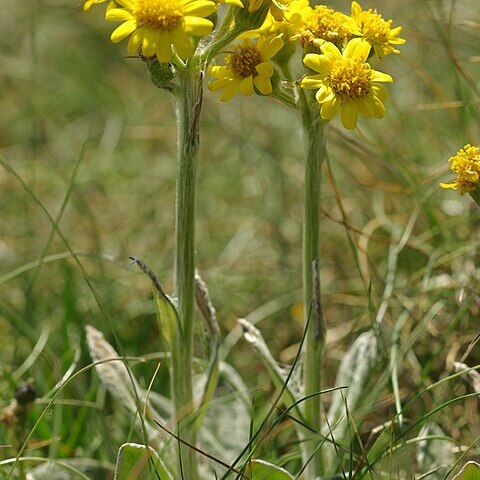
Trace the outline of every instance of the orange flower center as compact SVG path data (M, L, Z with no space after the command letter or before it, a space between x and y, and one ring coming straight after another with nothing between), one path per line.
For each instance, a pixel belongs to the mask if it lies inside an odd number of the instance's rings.
M243 44L238 45L234 47L234 51L226 56L226 66L242 77L247 77L251 75L257 75L256 66L262 62L261 55L256 45L249 40L245 40Z
M366 96L371 92L373 72L370 66L359 58L343 58L336 61L329 76L331 89L343 98L355 99Z

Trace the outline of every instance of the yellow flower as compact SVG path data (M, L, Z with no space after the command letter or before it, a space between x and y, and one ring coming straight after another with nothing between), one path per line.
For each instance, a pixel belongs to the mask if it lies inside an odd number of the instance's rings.
M319 46L325 41L332 42L339 46L353 37L361 34L354 20L350 17L340 12L338 12L324 5L319 5L312 9L311 7L303 12L303 21L295 38L300 38L303 45L313 44Z
M226 65L222 66L212 66L209 71L211 75L216 79L209 84L210 91L214 91L224 90L219 100L224 101L228 101L239 92L246 96L252 95L256 89L263 95L270 95L272 91L271 79L274 69L271 59L282 47L284 43L280 36L266 38L262 38L256 43L249 39L245 39L242 43L233 47L233 51L225 56Z
M448 189L459 189L462 194L466 192L471 192L477 189L480 184L480 148L469 144L467 144L453 156L449 158L450 168L457 176L456 182L448 183L440 183L440 187Z
M111 40L116 43L131 35L127 47L129 53L134 54L141 49L141 54L146 57L156 56L161 63L169 62L172 58L172 45L180 58L186 59L192 56L195 50L189 35L200 36L209 34L213 28L213 23L206 18L216 10L216 4L211 0L115 0L121 7L107 10L106 17L107 21L120 21L124 22L111 34Z
M357 1L353 1L351 5L351 10L352 16L361 32L361 34L373 47L376 54L380 58L392 53L397 54L401 52L393 46L404 44L406 40L398 37L403 27L391 28L393 21L389 20L387 21L373 9L363 10Z
M316 99L321 105L320 113L323 119L331 120L340 109L342 123L345 128L354 129L359 115L378 118L383 118L385 114L386 89L378 82L393 82L392 76L373 70L366 61L370 52L371 44L359 38L349 40L342 54L336 46L329 42L325 42L321 47L322 54L307 54L304 59L304 64L319 74L304 77L301 82L302 87L308 89L317 89Z

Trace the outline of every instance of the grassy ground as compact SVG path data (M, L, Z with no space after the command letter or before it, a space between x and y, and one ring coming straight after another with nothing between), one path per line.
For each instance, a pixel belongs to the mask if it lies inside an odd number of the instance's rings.
M48 395L67 370L90 364L83 327L89 323L105 333L120 353L136 356L159 351L158 334L148 280L129 264L128 255L143 257L169 288L172 274L176 129L171 101L148 82L141 61L124 57L124 48L107 42L111 27L102 21L100 10L84 15L79 4L56 0L5 1L0 21L0 152L3 166L0 175L0 410L9 404L17 384L31 379L41 399ZM398 359L399 397L402 403L453 371L454 360L474 366L480 363L478 348L467 349L478 332L479 300L479 211L468 197L438 188L438 182L449 178L447 158L466 143L479 143L478 103L480 17L476 0L430 0L387 2L373 1L362 5L375 7L403 27L407 42L399 57L385 59L377 68L394 74L386 120L365 120L353 134L342 129L337 119L329 125L327 165L323 188L322 282L328 327L327 385L333 385L339 363L358 334L368 329L376 316L383 315L382 329L389 334L398 330L398 343L404 355ZM303 179L302 145L296 117L270 100L258 97L222 104L208 92L202 122L202 144L198 191L198 267L208 283L224 336L235 327L237 318L253 313L275 357L286 363L292 361L301 333L301 230ZM86 372L72 381L38 425L26 454L53 458L86 457L114 464L118 447L126 438L137 438L131 431L132 421L103 388L95 373ZM453 404L432 417L453 440L457 453L470 446L465 458L479 457L478 398L469 398ZM406 422L413 422L441 403L473 391L472 381L456 379L415 399ZM270 389L269 377L242 341L235 345L229 357L251 388ZM393 416L396 407L389 383L361 427L362 437ZM11 445L30 430L47 402L40 399L30 413L22 434L0 425L0 458L15 455ZM140 381L147 385L157 364L152 362L133 368ZM165 392L166 372L161 371L153 388ZM84 273L70 257L69 251L80 252ZM54 232L45 210L53 217L64 238ZM341 1L334 6L348 11L349 2Z

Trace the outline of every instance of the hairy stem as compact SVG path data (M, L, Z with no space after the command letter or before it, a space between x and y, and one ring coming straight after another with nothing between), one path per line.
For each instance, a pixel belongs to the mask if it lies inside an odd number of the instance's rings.
M318 106L309 104L305 93L299 89L299 106L302 116L302 122L305 147L305 182L304 205L303 244L303 271L304 315L307 331L305 343L304 378L305 397L321 391L323 375L323 361L326 329L323 316L321 299L319 265L320 261L320 191L322 166L325 155L324 123L320 118ZM324 468L321 449L315 451L320 437L314 435L306 444L307 457L311 459L307 469L307 478L314 479L321 476ZM321 432L322 404L321 395L316 395L305 402L305 419L309 426L317 432Z
M175 291L180 328L176 343L172 348L173 363L172 384L175 421L179 427L179 436L191 445L195 444L195 435L192 418L194 411L192 367L193 353L193 338L195 291L195 209L196 171L199 143L199 120L202 102L202 75L196 65L188 66L179 76L180 87L177 99L178 145L178 159L176 209ZM198 479L198 471L193 450L182 443L179 447L179 455L181 459L184 477L193 480Z

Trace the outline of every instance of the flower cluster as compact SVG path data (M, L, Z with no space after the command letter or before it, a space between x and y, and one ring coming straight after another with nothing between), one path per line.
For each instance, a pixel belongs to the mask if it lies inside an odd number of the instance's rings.
M462 148L453 156L449 158L450 168L457 176L456 180L451 183L440 183L441 188L460 190L461 194L475 191L480 185L480 148L469 144L467 144Z
M375 10L362 8L357 1L352 1L350 15L335 10L326 5L311 6L310 0L110 0L106 10L106 21L121 22L111 35L111 40L116 43L128 38L127 49L130 54L137 54L145 59L178 66L196 54L209 65L208 71L213 78L209 86L211 91L220 93L220 100L228 101L237 94L248 96L255 94L276 96L290 106L295 105L295 99L285 100L291 93L281 90L295 79L296 73L291 73L289 64L298 45L303 51L304 76L296 83L303 89L314 89L321 117L329 121L339 112L343 126L349 129L355 128L359 116L382 118L385 114L386 91L382 83L393 82L391 76L373 69L369 62L376 56L380 59L390 54L399 54L397 47L406 41L399 37L402 27L393 27L393 20L386 20ZM84 9L107 0L85 0ZM218 12L219 8L229 8L227 12Z

